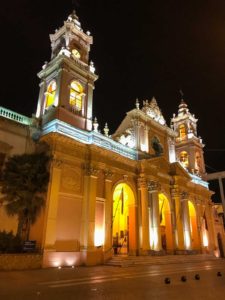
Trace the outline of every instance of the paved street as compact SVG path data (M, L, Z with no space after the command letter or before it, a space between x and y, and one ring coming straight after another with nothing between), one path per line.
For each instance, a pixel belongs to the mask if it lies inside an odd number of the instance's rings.
M51 269L27 271L0 272L0 299L9 300L32 300L37 300L64 299L68 300L73 299L152 299L183 299L194 299L198 300L203 299L224 299L225 291L225 259L219 259L210 261L178 264L174 263L159 265L127 267L114 267L110 266L90 267L82 267L55 269ZM171 284L164 284L165 277L170 277ZM181 275L186 276L187 280L186 282L181 281ZM194 278L197 273L201 276L199 281ZM216 276L218 271L222 273L221 277Z

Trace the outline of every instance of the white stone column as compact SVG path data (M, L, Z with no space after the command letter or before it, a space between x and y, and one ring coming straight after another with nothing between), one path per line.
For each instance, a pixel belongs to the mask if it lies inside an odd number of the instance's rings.
M150 233L151 236L150 241L151 249L157 251L163 250L162 249L161 235L160 220L159 203L159 199L158 195L160 187L160 184L156 181L152 181L152 180L148 182L148 189L150 200L150 215L151 220L150 222L151 226Z
M46 81L44 80L42 80L39 85L40 88L39 95L38 103L36 112L36 116L38 119L41 115L42 116L44 108L45 96L46 85Z

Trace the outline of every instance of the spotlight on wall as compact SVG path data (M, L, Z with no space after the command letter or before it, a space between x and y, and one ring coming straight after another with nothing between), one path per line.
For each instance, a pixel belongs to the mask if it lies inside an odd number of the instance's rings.
M73 269L76 267L73 265L70 267Z
M181 276L181 280L182 282L186 282L187 280L186 276Z
M61 266L58 266L58 269L61 269Z

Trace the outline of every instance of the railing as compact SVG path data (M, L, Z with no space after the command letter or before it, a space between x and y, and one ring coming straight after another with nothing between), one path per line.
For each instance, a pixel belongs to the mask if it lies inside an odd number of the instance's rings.
M1 106L0 107L0 117L3 117L14 121L25 125L30 125L31 123L31 119L23 115L17 113L11 110L5 108Z

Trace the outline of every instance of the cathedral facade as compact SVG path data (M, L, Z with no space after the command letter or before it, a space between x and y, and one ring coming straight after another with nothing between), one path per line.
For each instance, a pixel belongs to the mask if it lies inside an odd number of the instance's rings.
M93 119L92 112L94 83L99 78L95 73L94 64L88 60L92 37L89 32L84 33L77 16L74 11L64 23L62 27L50 36L52 51L51 60L43 66L38 75L40 79L40 91L36 114L36 118L18 121L11 111L1 108L1 162L12 153L10 143L5 140L4 135L8 122L17 129L13 130L16 137L21 130L20 137L26 147L21 152L30 151L29 136L48 143L53 157L50 168L50 180L46 197L46 204L42 214L32 227L30 233L30 240L36 240L43 253L43 267L81 264L94 265L103 263L116 254L139 255L213 253L218 248L211 199L212 192L208 189L208 183L201 178L205 173L205 168L202 139L197 136L197 119L189 111L187 104L182 99L178 109L178 113L174 114L169 128L155 99L141 103L137 99L132 110L128 112L114 134L110 136L107 123L102 134L99 130L97 119ZM15 221L8 221L2 206L0 210L2 215L1 229L11 227L15 229Z

